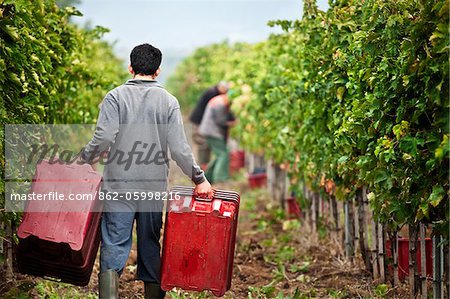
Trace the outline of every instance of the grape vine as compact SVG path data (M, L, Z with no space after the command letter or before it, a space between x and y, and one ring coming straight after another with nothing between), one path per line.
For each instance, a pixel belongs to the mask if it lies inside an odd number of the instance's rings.
M332 1L330 9L324 13L313 6L305 7L305 16L300 20L271 22L271 26L281 26L285 33L272 35L265 41L255 45L221 43L199 49L182 63L169 86L186 105L192 105L203 88L225 78L235 83L232 91L233 105L240 122L234 133L244 147L255 152L263 152L266 156L287 167L292 181L301 181L317 191L327 180L335 185L335 196L343 201L353 198L357 189L367 185L370 191L368 197L376 218L395 231L406 224L423 223L432 224L435 232L448 236L449 210L449 54L449 1L361 1Z

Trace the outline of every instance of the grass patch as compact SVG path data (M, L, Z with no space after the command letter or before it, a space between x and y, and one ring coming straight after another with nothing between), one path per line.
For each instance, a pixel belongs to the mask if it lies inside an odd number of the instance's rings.
M189 293L183 290L175 288L167 293L168 298L177 299L203 299L208 298L209 294L209 292L207 291L199 292L201 293L195 292L189 292Z

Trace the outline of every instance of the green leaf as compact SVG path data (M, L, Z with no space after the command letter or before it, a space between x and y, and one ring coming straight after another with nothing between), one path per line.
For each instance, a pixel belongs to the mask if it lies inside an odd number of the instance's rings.
M377 169L374 174L374 181L375 183L379 183L384 181L388 179L389 177L388 173L386 171L379 169Z
M83 14L78 10L74 7L68 6L69 7L65 7L65 10L68 15L77 16L83 16Z
M0 27L4 33L5 32L13 41L18 41L19 39L19 35L16 28L13 26L0 23Z
M342 100L344 96L344 94L346 90L346 88L342 86L340 87L338 87L336 93L336 95L337 99Z
M428 201L433 207L437 207L445 196L445 191L443 187L439 185L440 186L434 186L432 192L429 197L428 200Z
M348 158L348 156L343 156L338 159L338 164L342 164L346 162L347 162Z
M436 147L435 154L435 158L440 161L445 157L448 157L448 155L450 151L450 144L449 140L448 135L444 135L441 143L437 149Z
M404 152L415 158L418 154L418 150L417 146L420 141L416 138L407 136L407 137L402 138L399 143L399 148Z

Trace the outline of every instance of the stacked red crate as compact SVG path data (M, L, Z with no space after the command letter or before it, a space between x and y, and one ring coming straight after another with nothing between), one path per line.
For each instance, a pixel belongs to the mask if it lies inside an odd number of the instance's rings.
M100 233L101 207L98 198L98 192L102 177L87 164L82 165L74 164L69 165L60 163L51 164L47 161L42 161L37 167L30 193L51 196L63 195L63 200L50 200L28 201L23 218L18 230L19 243L18 248L18 263L19 269L22 273L45 277L53 277L72 284L83 286L88 284L92 271L100 241ZM84 196L84 200L76 199L76 195Z
M300 218L301 216L301 210L299 205L295 197L290 197L286 198L288 213L289 217L294 218Z
M230 158L230 173L233 173L239 171L240 169L245 167L245 151L241 150L238 150L230 152L229 156Z
M251 189L261 188L262 187L266 186L267 182L267 177L266 173L256 173L254 174L249 174L248 177L248 182Z
M409 273L409 239L400 237L398 240L398 271L399 278L402 282L408 277ZM428 277L432 277L433 273L432 241L431 238L425 238L425 245L426 267L426 273ZM421 250L418 241L416 254L418 273L421 274ZM391 244L390 240L386 240L386 250L388 258L392 258L391 249ZM388 270L393 271L391 264Z

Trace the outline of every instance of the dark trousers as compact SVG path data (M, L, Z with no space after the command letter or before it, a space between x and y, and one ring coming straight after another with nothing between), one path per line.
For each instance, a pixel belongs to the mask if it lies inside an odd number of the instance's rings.
M136 219L137 241L137 279L147 282L160 283L160 268L161 264L160 253L160 240L162 224L162 204L159 211L153 212L143 212L137 211L140 203L122 200L111 202L105 202L101 226L101 232L100 265L101 272L111 269L115 270L120 275L125 267L130 251L132 243L132 234L134 222Z

